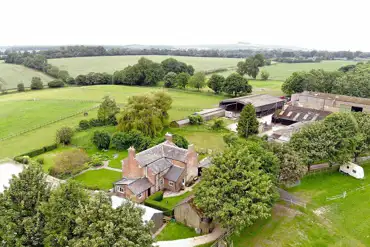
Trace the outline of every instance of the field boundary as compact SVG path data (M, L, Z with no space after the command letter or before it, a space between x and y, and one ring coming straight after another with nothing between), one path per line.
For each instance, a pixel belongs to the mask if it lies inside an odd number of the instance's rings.
M80 111L67 116L61 117L58 119L50 121L41 125L36 126L29 129L24 130L20 132L7 136L3 138L0 138L0 142L3 141L16 137L21 135L35 130L40 129L44 127L58 122L66 119L74 117L85 112L93 110L99 107L100 106L96 106L86 109Z

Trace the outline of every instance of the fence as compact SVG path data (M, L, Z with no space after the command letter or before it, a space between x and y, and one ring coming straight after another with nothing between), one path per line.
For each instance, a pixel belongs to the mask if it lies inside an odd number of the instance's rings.
M39 129L44 127L55 123L66 119L74 117L85 112L90 111L99 107L100 106L94 106L94 107L80 111L71 115L66 116L55 120L53 120L44 124L36 126L26 130L10 135L0 139L0 141L2 141L19 136L26 133Z
M233 247L233 242L230 238L232 231L226 231L226 232L216 239L215 242L209 247Z

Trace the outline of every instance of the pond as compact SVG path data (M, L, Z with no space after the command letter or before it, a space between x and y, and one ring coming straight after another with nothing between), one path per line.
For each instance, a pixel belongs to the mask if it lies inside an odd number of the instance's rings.
M0 192L1 194L4 190L4 186L9 186L9 181L12 177L12 175L16 175L20 173L23 169L23 165L20 165L13 162L7 162L3 163L0 163Z

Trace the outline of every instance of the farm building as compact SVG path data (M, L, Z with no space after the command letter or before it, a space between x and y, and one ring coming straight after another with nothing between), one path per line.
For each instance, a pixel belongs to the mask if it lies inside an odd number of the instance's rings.
M204 234L207 234L211 232L214 228L215 227L213 222L212 219L205 217L203 213L195 206L193 202L194 196L190 196L175 206L174 213L175 220L182 223L190 227L195 228L197 232Z
M291 137L294 133L298 131L305 126L306 126L311 123L314 123L311 121L307 121L305 122L298 122L288 126L282 126L279 128L273 131L269 138L270 141L274 141L282 143L289 142Z
M198 176L201 176L203 169L205 169L209 168L212 164L212 158L208 156L209 157L207 157L203 159L199 162L198 171Z
M225 115L225 110L221 108L213 108L211 109L205 109L199 112L194 113L193 115L199 115L205 120L203 121L208 121L213 119L215 118L224 117ZM191 123L190 122L188 118L184 119L175 121L172 121L170 125L172 127L182 127L187 125Z
M136 206L143 209L144 213L142 217L143 222L146 223L153 220L154 226L151 230L153 234L154 233L163 225L163 212L153 208L138 204L134 204ZM111 196L112 206L114 209L124 204L129 202L129 200L116 196Z
M288 125L299 122L318 121L323 119L330 114L332 113L329 111L320 110L307 108L294 106L284 106L284 108L279 112L274 113L272 117L273 122L276 123L280 123Z
M370 113L370 99L364 98L354 97L342 95L323 93L312 92L304 91L304 92L292 95L291 102L292 100L292 105L302 107L333 112L351 112L349 111L358 112L363 112Z
M237 117L243 109L245 105L249 104L253 105L256 111L257 116L261 117L267 115L274 113L278 109L282 109L285 102L283 99L265 94L257 95L246 96L235 98L227 99L220 102L219 106L224 109L228 112L233 112L233 115Z

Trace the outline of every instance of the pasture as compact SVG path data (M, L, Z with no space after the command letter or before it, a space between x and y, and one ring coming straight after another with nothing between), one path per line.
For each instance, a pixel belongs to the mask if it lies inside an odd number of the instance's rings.
M277 81L283 81L287 79L293 73L299 71L309 71L313 69L322 69L328 71L334 71L345 65L355 64L357 63L353 61L335 60L331 60L329 61L323 61L319 63L274 63L271 65L260 68L260 70L266 70L270 75L269 79ZM234 68L229 70L218 74L224 75L222 76L227 76L236 71ZM256 79L260 79L259 75Z
M345 247L354 246L370 246L370 217L370 209L368 206L370 203L370 162L364 163L365 176L365 180L357 180L349 176L344 175L338 172L330 173L324 173L306 177L302 180L300 185L289 190L295 195L307 201L307 209L289 208L279 204L274 208L272 217L266 220L259 222L253 226L242 231L239 236L234 236L234 247L257 246L341 246ZM347 194L346 197L333 200L327 200L327 198L343 194L346 190Z
M56 89L52 89L5 95L0 97L0 104L10 106L0 108L0 116L1 136L7 136L13 133L58 119L59 117L73 114L87 108L97 105L105 95L109 95L116 100L119 105L125 104L129 96L137 95L164 89L158 88L136 87L107 85L105 86L75 87ZM73 127L77 126L80 120L96 117L97 111L96 109L89 112L89 116L84 117L82 113L70 118L65 119L43 127L6 140L0 141L0 158L11 157L51 144L55 141L55 136L56 130L64 126L68 126ZM205 108L210 108L218 106L218 102L225 97L211 94L177 90L166 90L171 96L173 100L172 108L169 112L171 120L181 119L186 117L190 114Z
M160 62L168 58L172 57L182 62L192 65L196 71L203 71L221 68L236 67L237 63L243 59L235 58L225 58L203 57L172 56L158 56L153 55L149 56L109 56L87 57L68 58L50 59L47 61L51 64L56 66L60 69L69 71L70 75L74 77L81 74L86 74L90 72L105 72L112 73L118 70L122 70L129 65L135 64L141 57L145 57L156 62Z
M10 64L8 64L1 60L0 63L0 78L1 78L5 81L6 85L5 84L5 89L9 89L16 88L19 83L24 83L25 87L29 87L31 83L32 77L36 77L34 76L40 77L44 84L46 84L50 81L54 79L53 78L43 73L26 67L22 65Z

